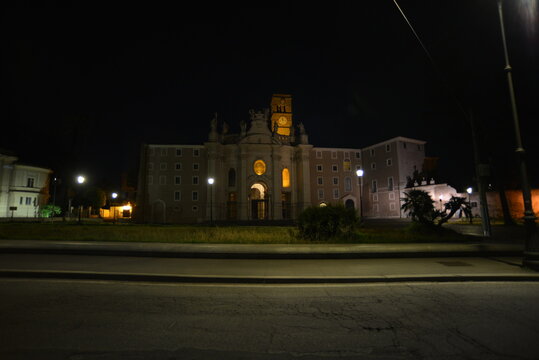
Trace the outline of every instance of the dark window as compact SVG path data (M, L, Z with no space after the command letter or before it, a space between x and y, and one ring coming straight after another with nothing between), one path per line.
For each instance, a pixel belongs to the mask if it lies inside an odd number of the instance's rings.
M228 185L229 187L233 187L236 186L236 173L235 169L231 168L230 167L228 174Z

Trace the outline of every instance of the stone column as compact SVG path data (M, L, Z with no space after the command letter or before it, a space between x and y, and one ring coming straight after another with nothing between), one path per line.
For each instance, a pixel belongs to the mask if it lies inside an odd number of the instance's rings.
M311 145L298 145L298 150L297 163L299 192L298 211L300 212L311 205L310 172L310 151L313 146Z
M248 192L247 185L247 169L249 164L247 164L248 156L247 150L244 146L240 146L240 167L238 170L237 175L239 175L237 179L238 185L238 205L239 207L238 212L239 216L239 220L248 220L248 201L247 196Z
M281 199L282 187L281 175L282 171L282 157L280 153L280 147L275 144L272 148L272 152L273 190L272 188L273 196L273 220L282 220L282 203Z

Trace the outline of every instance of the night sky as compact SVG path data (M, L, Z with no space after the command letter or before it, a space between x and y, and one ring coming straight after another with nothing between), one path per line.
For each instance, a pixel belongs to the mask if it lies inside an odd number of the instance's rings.
M422 1L402 0L398 2L431 54L433 65L392 1L335 1L314 5L297 5L293 2L263 2L258 5L239 6L202 4L198 7L112 9L110 4L87 3L89 7L27 8L5 9L2 15L2 82L3 98L0 148L12 150L22 162L52 168L60 178L83 171L92 183L108 188L119 185L121 172L137 174L140 143L201 144L208 138L209 122L215 112L237 132L240 120L248 120L248 110L268 107L272 93L292 93L295 123L302 121L314 146L361 148L399 135L427 141L427 156L440 157L439 181L446 181L461 190L472 182L473 162L470 125L457 104L472 112L478 126L482 161L494 164L494 171L506 186L519 186L514 153L515 144L496 2L492 0ZM524 145L528 154L528 167L533 186L539 186L539 146L534 128L539 116L538 19L529 17L537 12L536 1L507 1L504 6L507 35Z

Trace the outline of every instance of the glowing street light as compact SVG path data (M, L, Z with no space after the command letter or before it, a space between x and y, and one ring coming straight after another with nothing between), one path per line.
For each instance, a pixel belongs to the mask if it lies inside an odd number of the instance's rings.
M85 176L81 175L79 175L76 177L76 181L79 185L83 185L84 184L86 180ZM79 204L78 217L78 223L81 224L82 222L81 218L82 212L83 207L82 204Z
M360 179L360 191L359 195L360 205L360 220L363 221L363 208L362 204L363 190L363 182L364 170L360 169L359 168L356 172L356 174Z
M213 185L215 180L213 177L209 177L207 180L208 183L210 188L210 222L213 226Z
M472 187L468 187L466 190L466 191L468 194L469 201L470 207L470 223L472 223L473 219L472 213L471 196L471 195L473 191Z

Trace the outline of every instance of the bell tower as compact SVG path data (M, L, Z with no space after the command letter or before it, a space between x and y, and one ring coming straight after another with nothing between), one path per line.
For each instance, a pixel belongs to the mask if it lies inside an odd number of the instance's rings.
M291 129L293 125L292 120L292 96L287 94L273 94L271 101L271 130L280 135L291 136Z

